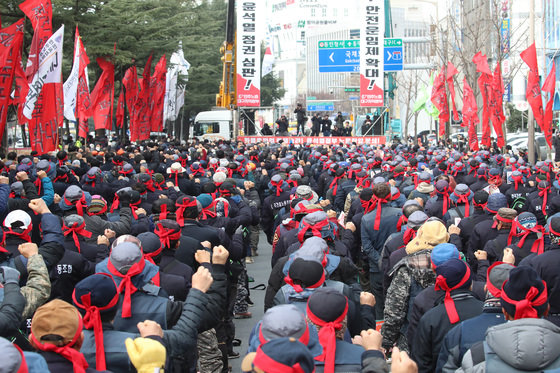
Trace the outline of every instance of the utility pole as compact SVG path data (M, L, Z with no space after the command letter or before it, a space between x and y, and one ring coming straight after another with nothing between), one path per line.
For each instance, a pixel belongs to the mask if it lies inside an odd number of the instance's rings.
M532 110L529 110L528 117L528 158L530 163L535 164L535 154L534 141L535 137L534 124L534 116ZM532 44L535 40L535 16L534 12L535 4L535 0L530 0L530 4L529 23L530 32L529 39L529 44Z

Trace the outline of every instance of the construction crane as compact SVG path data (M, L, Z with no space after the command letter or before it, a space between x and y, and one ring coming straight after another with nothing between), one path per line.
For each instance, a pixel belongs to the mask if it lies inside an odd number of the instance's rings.
M222 79L219 89L219 92L216 96L216 106L229 109L233 109L236 105L236 97L235 93L236 81L236 60L234 55L235 51L235 42L236 38L235 31L235 0L228 0L226 31L226 38L223 44L220 48L221 59L223 64Z

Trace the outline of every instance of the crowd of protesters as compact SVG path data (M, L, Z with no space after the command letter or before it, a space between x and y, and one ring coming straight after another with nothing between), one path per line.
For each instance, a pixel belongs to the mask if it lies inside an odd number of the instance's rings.
M0 184L1 245L0 250L0 354L4 357L0 372L198 372L227 372L238 357L244 372L494 372L551 371L560 367L560 172L550 160L530 165L525 158L485 151L469 152L446 147L343 145L324 146L275 143L248 144L244 143L153 140L134 145L111 140L105 145L63 150L50 154L2 154ZM235 318L252 318L249 285L252 259L261 250L273 250L266 292L262 320L255 320L246 351L236 351Z

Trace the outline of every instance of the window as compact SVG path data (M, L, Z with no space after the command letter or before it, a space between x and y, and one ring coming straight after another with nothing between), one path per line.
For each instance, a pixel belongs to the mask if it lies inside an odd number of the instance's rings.
M327 17L327 8L325 7L323 8L322 9L322 17Z
M316 10L315 8L311 8L311 17L315 17L316 15Z
M220 124L217 122L196 122L194 126L194 136L201 136L205 134L215 134L220 132Z

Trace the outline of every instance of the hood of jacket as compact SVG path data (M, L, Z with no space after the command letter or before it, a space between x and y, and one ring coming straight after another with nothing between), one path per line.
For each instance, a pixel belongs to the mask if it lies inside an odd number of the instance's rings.
M519 370L527 371L542 370L548 366L556 360L560 358L560 328L547 320L541 319L525 318L518 320L510 321L493 327L488 330L486 334L486 340L488 344L502 361Z

